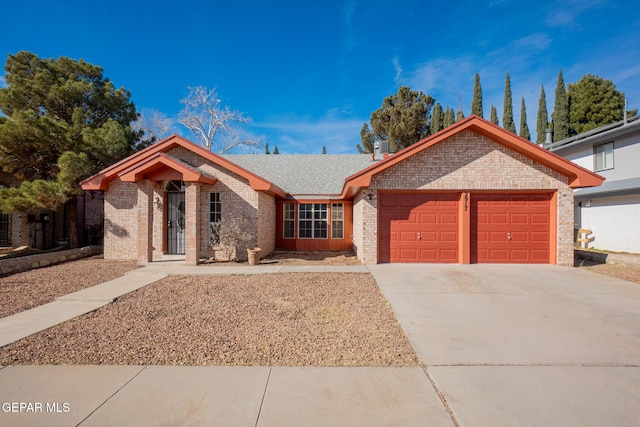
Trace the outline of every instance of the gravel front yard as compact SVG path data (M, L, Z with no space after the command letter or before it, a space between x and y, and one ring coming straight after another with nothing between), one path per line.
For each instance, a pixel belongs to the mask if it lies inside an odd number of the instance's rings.
M599 264L597 265L587 265L579 267L597 273L610 276L640 284L640 266L632 266L616 264Z
M25 364L119 364L142 365L243 365L266 366L413 366L418 364L418 359L386 300L370 274L344 273L289 273L252 276L183 276L167 278L122 297L105 307L14 343L0 349L0 365Z
M0 318L33 308L52 301L58 297L120 277L127 272L137 268L137 262L106 261L99 257L94 257L86 259L79 260L15 274L0 278Z

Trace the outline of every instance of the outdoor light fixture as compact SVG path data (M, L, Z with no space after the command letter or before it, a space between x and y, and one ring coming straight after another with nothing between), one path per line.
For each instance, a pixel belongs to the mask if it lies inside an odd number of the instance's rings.
M373 200L375 196L376 195L372 192L369 192L367 196L368 198L368 200Z
M154 204L155 204L157 208L161 208L162 206L161 200L160 197L156 196L154 200Z

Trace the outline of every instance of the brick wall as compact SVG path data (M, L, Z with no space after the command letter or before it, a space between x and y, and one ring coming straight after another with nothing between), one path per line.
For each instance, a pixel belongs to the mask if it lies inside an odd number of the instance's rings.
M397 189L444 190L537 190L541 189L558 190L557 217L557 263L561 265L571 265L573 261L572 241L573 237L573 194L566 177L559 173L493 141L469 130L465 130L447 140L428 148L374 176L369 189L365 189L356 196L354 207L354 244L362 261L366 263L377 263L377 197L370 201L365 195L372 191ZM362 232L355 232L356 223Z
M245 218L247 225L247 230L253 237L247 246L257 246L263 241L268 248L268 233L260 229L261 215L276 215L269 213L259 213L261 209L269 209L273 212L274 206L269 206L268 199L273 197L255 191L250 187L248 180L216 164L209 161L182 147L178 147L166 153L181 160L218 179L217 183L213 185L201 185L200 230L200 256L215 257L217 253L209 246L209 227L210 211L209 202L210 198L209 194L213 192L219 192L220 196L223 222L236 218ZM246 248L239 248L239 259L247 259ZM272 239L271 246L275 245L275 233Z
M15 247L24 246L31 246L31 232L29 223L27 221L27 214L14 213L9 215L9 227L8 225L9 240L10 244ZM16 187L20 185L21 181L11 174L6 172L0 171L0 185L4 187Z
M261 248L260 258L270 254L275 249L276 241L276 205L274 197L264 193L259 193L259 202L258 237L257 246Z
M272 196L252 190L246 179L219 166L181 147L171 150L168 154L181 160L218 179L215 185L197 185L198 196L187 198L187 208L199 198L199 223L188 225L197 231L195 239L199 245L199 255L210 257L217 255L209 244L209 194L219 191L222 205L222 219L245 218L248 226L247 230L253 237L247 246L260 246L265 254L271 252L275 246L275 201ZM141 227L151 236L152 243L151 250L153 260L161 259L163 254L166 223L164 216L164 183L150 183L148 189L142 190L138 183L125 183L115 179L105 193L105 230L104 253L105 259L138 259L140 250L146 250L139 235ZM239 257L246 260L246 248L240 248ZM150 220L153 224L150 231L143 225ZM139 197L145 198L145 206L139 206ZM150 193L152 206L145 207ZM156 203L156 199L163 202Z
M104 201L105 220L104 231L104 258L115 260L137 260L138 226L137 187L136 183L125 183L117 179L110 183L109 189L105 192Z

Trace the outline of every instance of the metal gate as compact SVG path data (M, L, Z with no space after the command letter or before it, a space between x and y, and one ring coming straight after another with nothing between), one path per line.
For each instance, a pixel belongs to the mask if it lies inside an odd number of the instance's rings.
M0 213L0 245L8 245L10 244L9 235L9 215L7 214Z
M167 227L167 254L185 254L185 196L184 192L166 192L167 202L167 216L168 220Z

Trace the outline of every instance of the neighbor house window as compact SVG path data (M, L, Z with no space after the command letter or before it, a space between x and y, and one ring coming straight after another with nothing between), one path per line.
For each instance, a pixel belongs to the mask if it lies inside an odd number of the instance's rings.
M332 230L331 237L334 239L344 239L344 205L334 203L331 207L331 224Z
M312 238L316 239L327 238L328 226L328 205L325 203L316 203L314 204L308 203L299 205L299 214L298 237L301 238Z
M219 245L220 241L220 237L221 211L221 206L220 193L210 193L209 201L210 213L210 246L214 246Z
M285 203L283 206L283 237L289 239L295 238L295 204L291 203Z
M613 141L608 143L602 144L594 147L594 170L597 171L611 169L614 167L613 148Z

